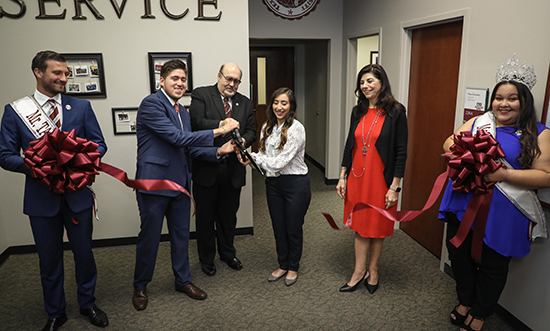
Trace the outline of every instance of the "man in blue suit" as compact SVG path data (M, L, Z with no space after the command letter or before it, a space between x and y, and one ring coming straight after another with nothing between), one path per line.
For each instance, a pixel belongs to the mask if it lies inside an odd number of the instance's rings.
M180 60L171 60L162 65L160 81L161 89L155 93L146 97L139 106L136 123L136 129L138 144L136 179L171 180L189 191L191 180L191 157L218 163L219 157L234 151L234 146L229 142L218 148L213 146L214 138L229 132L239 127L238 121L227 121L224 126L216 129L192 132L188 111L177 102L187 90L187 71L185 63ZM150 191L138 190L136 194L141 220L141 227L136 248L136 263L135 267L133 305L138 311L147 308L148 299L146 286L152 279L164 217L166 216L170 238L172 267L175 278L175 290L186 294L191 298L201 300L206 298L207 294L191 282L188 251L190 216L190 198L183 192L172 190L162 190Z
M77 136L97 143L99 152L102 158L107 149L99 124L89 102L64 95L65 87L69 73L64 56L52 51L43 51L36 54L32 62L32 69L37 81L36 90L32 96L25 97L5 106L0 129L0 166L6 170L23 173L26 177L23 212L29 217L39 259L45 309L49 317L46 325L42 330L56 330L68 320L65 311L66 305L63 284L64 277L63 266L63 234L66 229L75 261L75 273L77 285L77 298L81 314L87 316L92 324L105 328L108 324L107 315L96 306L94 295L97 273L94 257L92 251L92 213L93 199L92 192L87 188L71 193L58 194L31 176L31 171L25 167L21 151L26 149L30 143L45 133L54 129L56 124L63 131L75 130ZM23 114L30 111L39 114L51 125L47 131L33 129L34 120L25 122Z

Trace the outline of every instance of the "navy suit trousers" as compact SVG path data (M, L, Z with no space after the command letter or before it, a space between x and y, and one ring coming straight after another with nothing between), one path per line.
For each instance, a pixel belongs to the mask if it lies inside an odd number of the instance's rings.
M136 192L138 205L141 219L141 228L136 247L136 261L134 279L134 288L137 290L145 290L147 285L152 279L165 215L170 236L172 268L175 276L175 283L176 287L181 287L191 282L188 251L190 218L190 201L189 197L182 193L174 197L165 196Z
M75 265L75 275L77 286L77 300L80 308L91 308L95 302L94 294L97 276L97 271L92 249L92 214L91 207L80 213L73 213L67 205L63 204L58 214L52 217L30 217L31 226L38 253L45 308L50 318L57 318L65 313L66 302L63 286L64 280L63 257L63 236L65 227L74 257ZM73 223L73 219L78 220L77 224Z

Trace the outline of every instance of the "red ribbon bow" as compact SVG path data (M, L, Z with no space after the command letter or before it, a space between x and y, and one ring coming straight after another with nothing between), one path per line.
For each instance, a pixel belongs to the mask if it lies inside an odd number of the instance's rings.
M74 129L67 133L56 128L52 133L45 134L42 138L32 141L23 154L26 157L24 161L26 167L31 170L33 177L38 179L42 183L50 187L52 191L59 194L74 192L92 184L101 167L100 154L97 150L99 144L77 137Z
M461 132L461 135L455 135L454 140L455 144L450 147L451 152L446 153L445 157L449 159L448 168L449 177L453 180L453 191L460 193L468 193L473 191L475 195L487 194L494 186L495 182L485 182L482 175L495 172L502 165L496 162L497 159L506 157L499 143L488 133L480 129L475 135L468 131Z

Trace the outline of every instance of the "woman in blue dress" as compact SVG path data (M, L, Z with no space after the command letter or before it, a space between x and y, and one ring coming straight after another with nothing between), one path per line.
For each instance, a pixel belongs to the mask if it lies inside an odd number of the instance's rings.
M493 313L506 282L509 263L512 257L520 258L529 253L531 240L538 236L547 237L543 219L536 224L519 210L500 189L494 188L486 225L481 252L481 263L477 263L471 256L472 246L472 228L460 246L455 247L450 241L457 233L472 194L453 192L451 179L442 200L439 218L447 222L447 246L454 276L459 304L451 311L450 318L452 323L460 326L460 330L481 330L485 318ZM479 127L492 127L493 133L506 155L505 160L510 164L484 176L484 181L515 185L519 191L533 190L550 187L550 131L542 124L537 122L533 98L530 89L537 80L530 67L531 73L517 65L517 60L513 58L497 73L497 83L493 90L489 109L486 114L471 119L459 128L456 133L471 131L474 135ZM448 153L454 142L454 134L444 142L444 150ZM532 228L538 229L538 234L533 234Z

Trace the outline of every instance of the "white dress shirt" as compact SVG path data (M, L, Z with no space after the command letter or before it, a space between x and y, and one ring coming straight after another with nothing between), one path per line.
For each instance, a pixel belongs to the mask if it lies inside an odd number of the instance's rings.
M48 116L50 114L51 104L47 101L51 99L55 100L56 106L58 110L59 114L60 123L62 124L63 122L63 113L61 95L59 93L53 97L49 97L47 96L35 89L34 96L35 99L45 112Z

